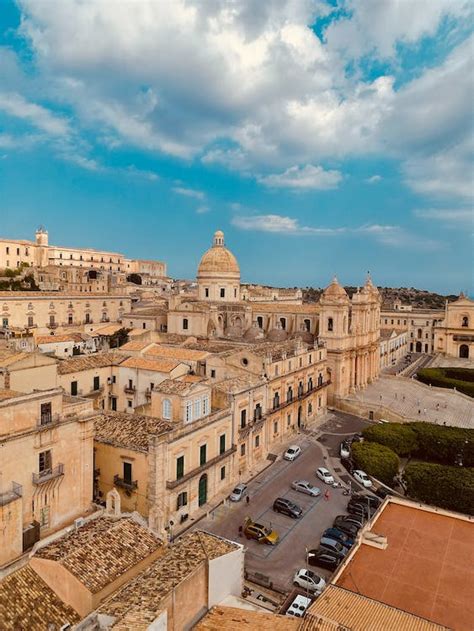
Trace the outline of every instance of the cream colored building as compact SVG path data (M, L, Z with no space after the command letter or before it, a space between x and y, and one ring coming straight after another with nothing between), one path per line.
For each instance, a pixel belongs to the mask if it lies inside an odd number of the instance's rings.
M405 331L398 331L388 328L390 329L381 329L380 346L380 364L381 370L396 364L408 353L408 333Z
M59 387L26 393L10 390L0 389L0 530L3 542L0 548L0 566L8 563L19 556L37 540L66 525L91 510L93 474L93 426L95 415L91 402L66 396Z
M435 341L434 342L434 349L436 353L459 358L472 359L474 356L474 301L461 294L457 300L451 303L447 303L445 309L444 318L436 323L434 330Z
M393 329L400 333L406 332L407 336L408 351L422 353L431 354L435 352L435 327L443 318L443 312L439 310L427 309L414 309L409 305L403 305L399 302L395 301L393 309L383 309L381 312L381 318L380 322L381 328L388 329Z

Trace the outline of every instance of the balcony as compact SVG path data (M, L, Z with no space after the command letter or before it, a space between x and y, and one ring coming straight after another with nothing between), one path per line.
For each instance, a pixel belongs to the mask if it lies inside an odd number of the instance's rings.
M89 392L84 395L86 398L91 397L96 397L102 394L104 391L105 386L103 384L96 388L92 388Z
M0 506L5 506L5 505L22 497L22 486L16 482L12 482L9 489L0 493Z
M166 483L166 487L168 490L172 490L196 476L201 474L209 468L237 451L237 447L235 445L223 453L218 455L211 459L206 462L206 463L195 468L179 478L179 479L168 481Z
M152 393L151 389L147 388L145 392L145 396L147 399L151 399L151 393Z
M269 413L275 412L284 408L292 404L302 400L306 398L313 393L322 389L330 385L331 381L327 379L327 381L321 383L309 389L302 393L297 396L283 402L281 402L277 405L273 405L271 410L269 410Z
M61 418L59 414L44 414L37 420L37 429L41 430L50 428L58 424L59 424Z
M50 481L51 480L60 477L64 475L64 465L61 463L55 467L46 469L39 473L32 473L32 483L35 485L40 485Z
M138 481L128 481L121 477L117 474L118 475L114 475L114 485L123 488L127 491L132 492L138 489Z
M125 386L124 388L124 392L127 394L133 394L133 396L136 392L136 387L134 386Z
M46 326L51 329L55 329L59 326L58 323L54 322L48 322Z

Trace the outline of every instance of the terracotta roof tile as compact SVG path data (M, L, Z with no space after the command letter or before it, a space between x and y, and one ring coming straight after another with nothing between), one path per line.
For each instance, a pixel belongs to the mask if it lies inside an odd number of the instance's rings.
M186 361L200 361L206 359L209 355L209 353L205 351L198 351L182 347L178 347L158 345L155 345L145 351L146 355L154 357L163 357L176 359Z
M155 390L165 394L173 394L184 395L192 391L193 388L197 385L196 382L189 382L181 380L173 379L166 379L159 384L155 386Z
M126 367L168 373L175 369L180 363L179 361L175 361L162 359L157 359L153 360L140 357L130 357L121 363L121 366Z
M57 335L53 335L37 336L35 339L36 345L54 343L69 342L67 341L78 342L84 341L82 337L79 333L69 333L71 334Z
M61 601L51 589L36 573L31 567L28 565L10 574L0 582L0 630L5 631L46 631L51 624L57 630L67 623L73 625L79 622L80 617L72 608Z
M262 611L254 611L250 610L224 606L215 606L208 613L194 628L197 631L242 631L298 631L300 624L299 619Z
M126 356L111 352L106 352L104 353L99 353L82 356L79 356L68 359L62 360L58 363L58 374L66 374L84 371L86 370L116 365L120 364L128 357Z
M135 414L115 412L103 412L95 421L95 441L142 452L148 452L149 438L150 435L160 435L172 430L173 426L170 422L158 419L153 417Z
M140 351L153 344L149 341L137 340L133 340L126 343L120 347L120 351Z

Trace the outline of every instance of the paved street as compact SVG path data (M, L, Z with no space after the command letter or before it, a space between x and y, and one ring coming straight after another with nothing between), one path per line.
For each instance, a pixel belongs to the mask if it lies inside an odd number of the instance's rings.
M286 590L290 588L294 572L305 565L305 547L312 548L317 547L321 533L331 525L335 516L345 512L347 497L343 495L341 489L332 489L316 478L315 471L319 466L327 466L334 474L334 470L325 458L321 447L314 438L302 434L294 442L302 447L303 453L297 460L291 463L280 459L249 484L250 503L242 502L224 506L217 510L214 518L203 519L195 526L226 537L239 540L239 528L244 522L246 516L275 529L280 537L280 542L274 547L259 544L252 540L242 539L247 547L246 560L246 569L250 572L258 572L269 577L275 586ZM278 497L287 497L303 508L303 517L298 520L273 512L272 508L273 500ZM298 479L306 479L321 489L321 496L316 499L290 489L291 482ZM340 426L341 420L336 419L323 426L329 429ZM329 488L330 498L327 502L322 495ZM328 572L316 567L318 573L327 577ZM361 428L360 423L356 423L357 429ZM337 437L338 444L343 437Z

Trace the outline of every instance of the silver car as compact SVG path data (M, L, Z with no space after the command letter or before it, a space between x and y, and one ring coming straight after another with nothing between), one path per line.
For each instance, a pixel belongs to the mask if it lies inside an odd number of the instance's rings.
M292 489L315 497L319 496L321 492L319 488L314 486L309 482L305 480L294 481L291 485Z
M247 491L247 485L241 483L236 486L232 492L229 497L230 500L235 502L239 501L243 498Z

